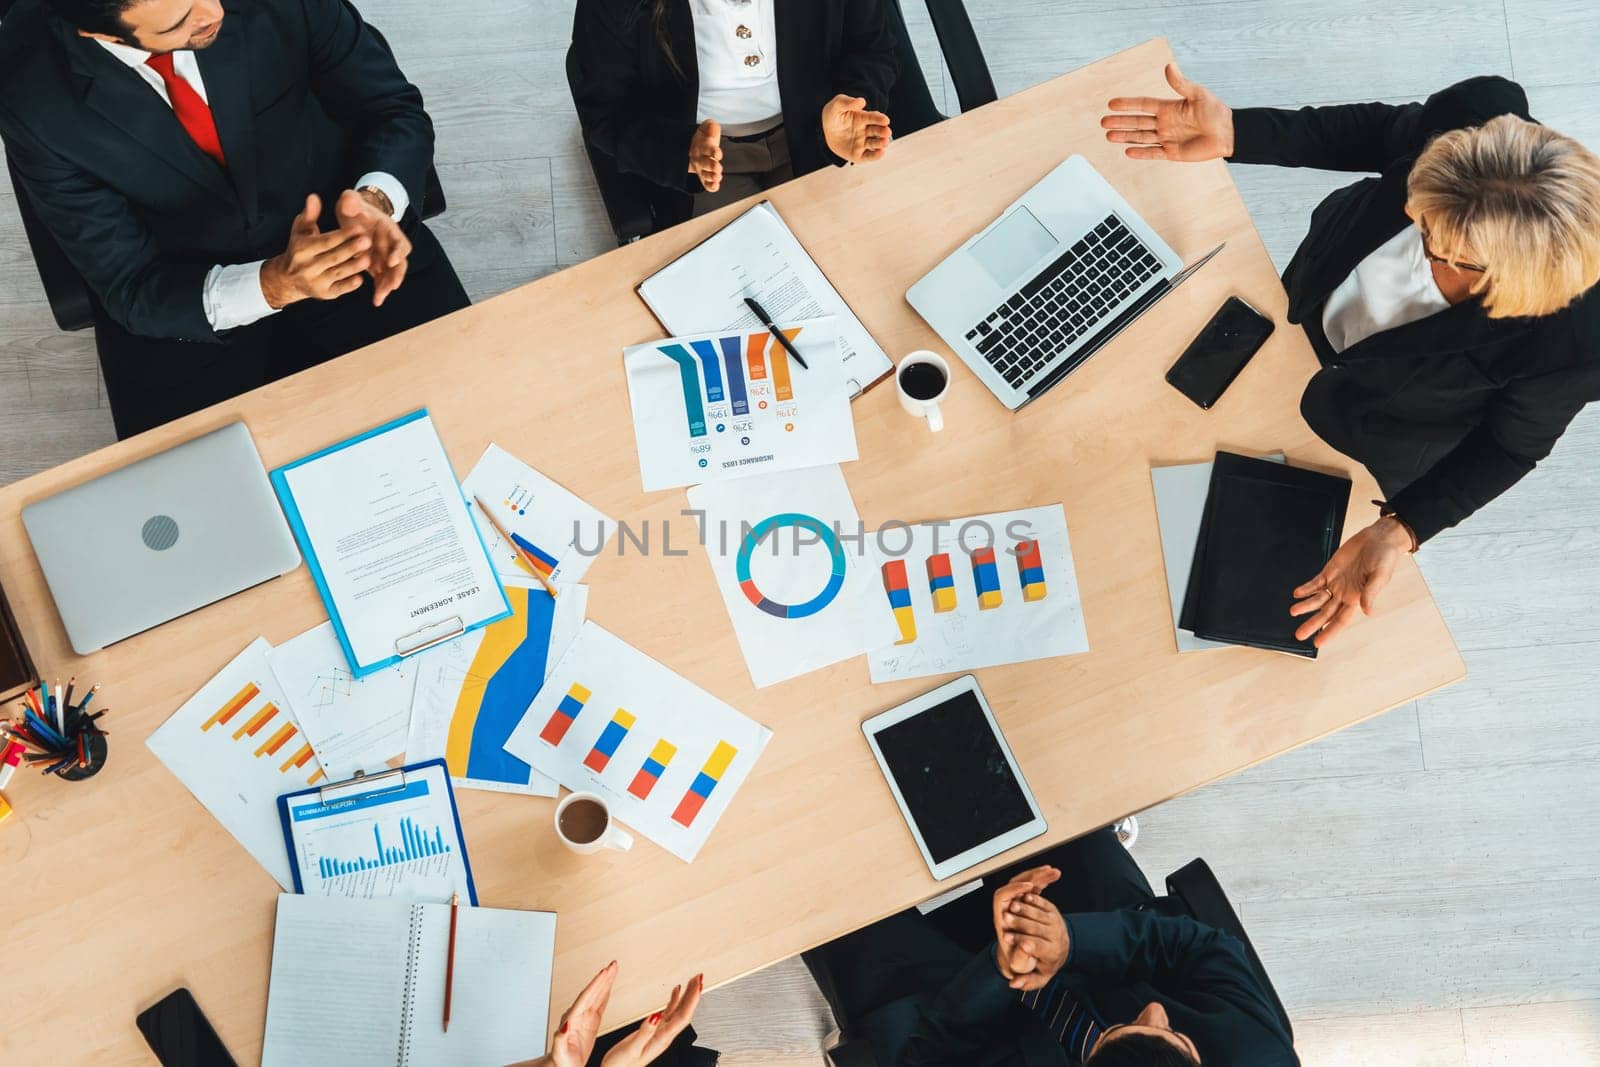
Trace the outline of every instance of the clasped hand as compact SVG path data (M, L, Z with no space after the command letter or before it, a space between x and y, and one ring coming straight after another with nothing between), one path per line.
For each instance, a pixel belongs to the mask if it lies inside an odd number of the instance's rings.
M584 1067L592 1055L607 1004L619 971L618 964L614 961L592 978L562 1018L548 1054L520 1067ZM648 1017L631 1033L609 1050L602 1059L602 1067L644 1067L659 1058L690 1024L703 991L703 975L696 975L686 983L674 987L666 1007Z
M363 272L374 281L373 306L380 306L403 282L412 245L397 223L377 202L352 189L340 195L336 210L340 228L325 232L320 230L321 200L315 193L307 196L303 211L292 221L286 251L266 261L261 268L261 289L266 302L275 309L306 299L333 300L359 289Z
M1043 988L1063 967L1070 952L1070 935L1064 919L1057 908L1042 895L1042 890L1060 879L1060 870L1042 865L1019 874L994 894L992 909L997 945L997 962L1001 974L1013 989L1026 992Z

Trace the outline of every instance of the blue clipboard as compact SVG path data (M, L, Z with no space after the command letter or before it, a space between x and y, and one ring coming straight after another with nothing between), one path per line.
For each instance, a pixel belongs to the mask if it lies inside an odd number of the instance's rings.
M280 795L278 801L280 820L291 869L294 893L303 894L304 888L290 811L291 802L313 795L338 798L334 802L357 802L382 796L405 788L407 775L436 768L441 772L453 820L456 847L466 874L468 901L473 906L479 904L448 765L442 757L368 775L360 774L344 782L332 783Z
M400 663L403 658L510 616L512 611L503 587L499 588L502 601L502 613L478 621L380 661L369 664L358 663L336 603L331 594L300 510L287 480L287 472L428 416L427 408L421 408L358 435L332 445L271 471L270 480L309 569L354 677L362 678ZM489 553L476 520L472 518L470 522L486 561ZM470 510L463 494L461 500L462 508Z

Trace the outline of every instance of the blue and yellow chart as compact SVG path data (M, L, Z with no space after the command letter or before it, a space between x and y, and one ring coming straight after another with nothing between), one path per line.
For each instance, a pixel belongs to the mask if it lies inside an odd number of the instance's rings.
M854 460L857 450L850 408L851 387L840 362L833 318L783 325L782 332L807 364L802 368L772 334L759 328L653 341L625 349L624 356L644 488L648 491Z

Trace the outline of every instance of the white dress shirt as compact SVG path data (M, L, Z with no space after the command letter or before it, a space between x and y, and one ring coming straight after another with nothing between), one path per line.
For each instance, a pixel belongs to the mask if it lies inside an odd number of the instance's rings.
M1327 299L1322 320L1325 335L1335 351L1341 353L1374 334L1431 316L1451 306L1436 285L1419 230L1410 224L1362 260Z
M250 263L213 266L204 280L202 296L204 312L212 328L219 332L251 324L278 311L265 300L259 281L263 260ZM164 103L171 107L172 103L161 75L147 64L150 53L128 45L94 38L109 53L132 69L157 92ZM399 219L410 202L404 184L386 172L370 172L357 179L354 188L372 186L382 191L392 203L394 217ZM193 50L173 52L173 72L185 81L209 107L210 101Z
M769 130L781 121L782 107L777 76L777 58L773 0L690 0L695 36L699 81L697 120L716 119L727 136L744 136Z

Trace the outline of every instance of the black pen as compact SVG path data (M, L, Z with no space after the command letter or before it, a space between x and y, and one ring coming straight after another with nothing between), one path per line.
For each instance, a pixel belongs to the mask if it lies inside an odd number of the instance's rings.
M809 369L807 363L790 341L777 327L759 302L748 296L743 299L747 305L802 369Z

